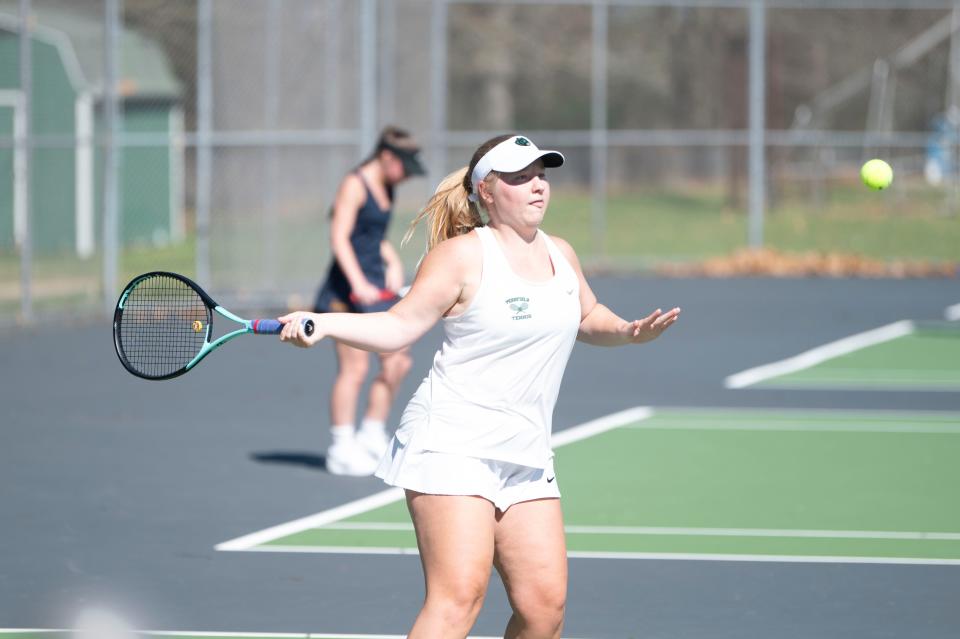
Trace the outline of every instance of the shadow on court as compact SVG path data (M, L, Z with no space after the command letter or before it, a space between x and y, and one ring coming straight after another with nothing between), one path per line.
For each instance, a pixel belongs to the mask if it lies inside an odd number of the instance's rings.
M250 458L258 463L284 465L304 468L326 472L326 456L303 452L292 452L277 451L275 452L256 452L251 454Z

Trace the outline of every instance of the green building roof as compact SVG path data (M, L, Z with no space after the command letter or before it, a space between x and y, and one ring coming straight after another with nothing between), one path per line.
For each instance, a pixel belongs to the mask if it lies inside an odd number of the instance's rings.
M32 9L34 20L33 27L35 37L50 42L59 48L75 90L91 92L98 96L103 94L105 29L102 15L90 13L85 14L68 8L38 7ZM124 98L153 99L178 99L181 94L181 86L173 72L166 54L156 41L126 27L120 27L120 93ZM16 0L0 0L0 31L17 33L19 25L18 6Z

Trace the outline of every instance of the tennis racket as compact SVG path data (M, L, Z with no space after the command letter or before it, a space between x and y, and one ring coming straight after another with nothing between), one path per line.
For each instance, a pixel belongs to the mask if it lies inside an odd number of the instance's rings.
M248 320L237 316L219 305L193 281L176 273L157 271L136 276L125 288L118 301L114 316L113 328L115 349L122 364L131 373L144 379L157 380L174 378L189 371L211 352L229 340L248 333L274 335L281 333L283 325L276 319L260 319ZM241 325L242 327L212 340L213 311ZM304 320L304 331L310 336L314 329L313 320Z

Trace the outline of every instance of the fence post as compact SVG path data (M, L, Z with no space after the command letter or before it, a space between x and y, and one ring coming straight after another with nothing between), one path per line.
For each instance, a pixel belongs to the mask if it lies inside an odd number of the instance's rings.
M956 1L953 6L951 13L951 27L949 45L948 80L946 90L945 110L948 151L949 155L948 173L945 177L947 193L946 202L947 214L952 215L957 215L960 198L960 143L958 131L960 127L960 1Z
M197 65L196 168L195 222L196 228L196 277L205 286L211 286L210 273L210 254L209 250L211 178L212 162L211 137L212 123L212 85L211 76L212 54L212 9L211 0L199 0L197 7L197 28L198 34Z
M280 177L280 163L277 142L268 140L265 150L265 171L266 179L263 185L263 211L261 219L261 228L264 245L261 269L262 283L269 287L277 286L278 268L280 216L278 197L278 184ZM266 7L264 64L265 72L264 100L265 128L270 136L275 135L279 127L280 99L279 77L281 73L280 56L283 37L282 32L281 0L270 0Z
M104 111L105 117L104 180L104 217L103 240L104 255L103 272L103 289L105 309L108 314L112 313L117 289L118 258L120 239L120 143L120 108L118 91L119 73L119 36L121 17L120 0L106 0L104 56Z
M592 56L591 109L591 189L592 231L594 248L597 258L602 262L606 261L606 183L608 144L607 131L607 57L608 35L608 7L606 3L594 0L592 8L592 39L593 51Z
M24 186L19 191L23 201L19 204L23 211L22 241L20 247L20 293L21 321L27 323L31 321L33 314L31 288L32 273L31 194L32 150L33 146L32 131L32 83L31 0L20 0L19 5L20 30L19 35L19 82L21 93L21 127L15 127L15 148L19 148L23 159L19 178Z
M360 70L361 80L360 103L359 107L360 123L359 157L373 149L377 136L377 11L378 7L377 0L363 0L360 10L361 69Z
M430 184L437 184L444 177L446 169L446 152L447 100L446 86L447 74L447 28L448 8L446 0L433 0L431 15L431 76L430 89L431 135L432 144L429 177Z
M765 46L766 32L764 0L752 0L750 7L749 22L749 211L749 244L751 248L761 248L764 242L764 218L766 201L765 114Z

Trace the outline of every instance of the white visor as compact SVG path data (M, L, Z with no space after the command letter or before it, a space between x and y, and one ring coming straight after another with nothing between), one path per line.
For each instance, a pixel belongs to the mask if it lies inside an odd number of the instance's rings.
M523 136L513 136L491 148L478 162L471 175L471 180L473 191L469 196L469 201L478 202L477 188L478 184L485 179L491 171L495 171L508 173L521 170L539 159L543 159L545 167L558 167L564 163L564 157L560 152L552 150L541 150L527 138Z

